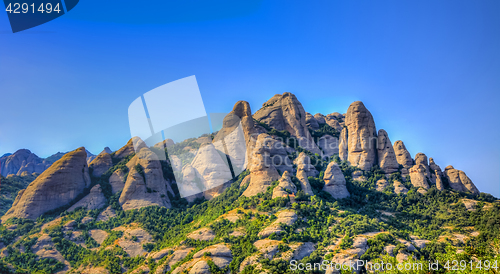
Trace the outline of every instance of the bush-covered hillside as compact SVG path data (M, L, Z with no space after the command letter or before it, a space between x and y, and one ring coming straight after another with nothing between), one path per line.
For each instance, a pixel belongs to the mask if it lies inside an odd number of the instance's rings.
M296 197L271 199L274 183L267 192L249 198L241 196L246 186L239 186L248 172L243 173L219 196L209 201L198 201L189 205L185 202L177 202L174 208L147 207L137 210L123 211L117 201L119 194L110 195L109 204L115 215L105 221L97 221L103 210L80 210L42 217L35 221L28 221L12 219L0 226L0 236L3 245L7 246L0 261L1 270L35 273L50 273L71 268L73 273L102 270L111 273L121 273L138 268L151 273L174 273L190 263L198 252L220 244L228 247L232 257L230 263L221 270L214 262L218 257L208 252L203 253L211 273L263 273L322 273L322 271L292 271L288 260L297 247L310 242L315 248L299 260L304 263L321 263L323 259L330 260L351 251L359 237L367 238L367 250L358 258L374 262L386 256L388 261L397 259L389 256L386 246L394 246L391 254L403 254L407 260L433 260L442 258L466 260L498 259L498 244L500 225L500 206L491 195L480 195L475 210L467 210L462 200L472 198L467 194L430 189L424 196L411 187L407 195L395 194L389 189L382 192L375 190L375 182L384 176L377 167L363 174L367 180L355 181L350 177L354 168L339 160L336 155L328 159L319 160L316 166L321 175L309 178L316 196L307 196L299 193ZM351 197L337 201L321 190L322 178L329 161L337 161L343 170ZM285 211L293 211L298 219L290 225L281 225L281 231L264 237L258 233L275 222L280 213ZM189 236L194 232L206 228L214 234L203 241ZM57 251L65 263L49 258L38 260L41 251L46 252ZM145 231L152 239L145 241L129 233L139 229ZM275 250L271 257L268 251L255 245L264 239ZM130 246L142 250L144 255L130 256ZM425 240L425 245L419 248L410 244L416 239ZM50 238L45 247L39 247L39 238ZM93 182L102 184L107 190L106 181L95 177ZM180 249L187 250L185 256L177 256ZM389 181L402 179L396 173ZM106 236L103 240L97 237L98 232ZM163 252L164 256L150 256ZM256 258L250 264L248 258ZM174 201L183 199L172 197Z

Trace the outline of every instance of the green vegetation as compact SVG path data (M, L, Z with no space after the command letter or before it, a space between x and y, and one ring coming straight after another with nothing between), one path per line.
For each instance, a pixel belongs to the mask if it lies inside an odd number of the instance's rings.
M297 151L289 156L293 159L302 151L313 159L313 163L320 176L308 178L315 196L307 196L300 188L297 178L291 176L299 191L294 200L288 197L272 198L272 193L279 181L273 182L266 192L250 197L241 196L245 189L239 186L249 171L241 173L224 192L210 201L200 199L190 204L179 196L176 185L172 185L175 195L168 193L173 207L169 209L152 206L135 210L123 211L118 201L120 193L112 194L108 179L117 168L128 174L127 163L133 156L117 161L115 166L99 178L92 177L92 185L100 184L110 205L116 212L116 216L105 222L91 221L83 225L82 220L87 216L95 218L101 210L88 211L81 209L68 213L63 208L43 216L36 221L13 219L0 225L0 239L7 248L9 256L0 259L0 272L8 272L8 266L13 266L17 272L44 273L54 273L64 266L57 261L38 258L32 251L32 246L38 241L35 234L41 232L41 225L61 216L63 224L71 220L76 220L75 229L82 232L78 239L86 244L85 248L71 241L60 224L43 231L51 236L55 249L75 268L89 266L102 266L112 273L121 273L122 269L131 270L145 264L154 271L166 258L156 262L143 256L131 257L117 244L117 240L123 237L123 232L114 229L121 226L133 224L145 229L153 237L154 243L145 243L141 246L150 253L182 244L195 249L173 266L171 271L192 259L195 253L211 245L223 243L230 247L233 259L227 268L219 269L210 258L207 262L212 273L237 273L244 259L256 254L257 250L253 243L261 238L257 234L276 220L275 214L284 209L291 209L299 216L298 220L290 226L282 225L282 232L273 234L268 238L280 241L278 255L289 251L290 245L302 242L314 242L317 250L300 261L304 263L319 263L324 258L331 259L335 254L325 249L336 244L343 250L352 248L356 235L377 232L377 236L368 238L369 248L361 259L371 261L384 260L388 262L395 259L385 256L384 246L395 245L394 254L399 252L410 253L397 239L410 240L410 234L431 241L411 254L421 261L451 259L498 259L500 231L500 206L491 195L482 194L476 198L479 202L476 211L468 211L460 200L464 198L471 198L470 194L440 191L433 187L423 196L396 172L388 178L389 184L397 180L405 184L409 190L408 195L398 195L387 189L383 192L376 191L376 181L386 176L376 165L369 171L362 171L366 181L353 181L351 173L359 169L350 166L336 155L329 158L322 158L297 146ZM351 195L348 199L335 200L327 193L322 191L324 184L323 175L330 161L337 162L345 175L347 187ZM452 243L465 251L460 254L442 237L452 237L452 232L446 227L452 227L455 233L474 230L479 232L478 237L471 237L463 243ZM292 273L286 261L259 258L260 266L271 273ZM187 234L207 226L215 232L215 239L208 241L198 241L186 238ZM199 143L194 140L189 140L167 148L174 155L182 155L188 148L199 148ZM103 229L109 234L100 246L90 235L90 229ZM162 161L165 179L173 179L173 172L167 161ZM239 219L231 222L220 216L229 212L238 215ZM263 271L252 265L246 267L243 273L259 273ZM335 133L323 125L316 137ZM290 137L288 133L270 130L275 136ZM236 230L244 232L245 236L235 237L231 235ZM136 165L136 172L143 173L142 166ZM485 202L494 204L485 209ZM134 235L130 240L139 241ZM313 273L305 271L293 273ZM445 273L441 270L433 273Z
M10 207L13 203L19 191L26 188L36 177L31 174L27 176L10 176L7 178L0 175L0 180L1 184L0 189L0 216L5 214Z
M310 129L309 130L311 135L317 143L317 140L325 135L330 135L338 138L340 136L340 132L338 132L338 131L327 124L321 124L319 129L314 131Z

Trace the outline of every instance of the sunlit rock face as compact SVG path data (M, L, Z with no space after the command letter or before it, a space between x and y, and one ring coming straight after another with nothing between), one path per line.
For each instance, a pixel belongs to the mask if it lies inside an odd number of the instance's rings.
M350 105L346 114L345 123L347 127L348 155L347 159L350 164L358 167L364 170L369 170L376 164L377 152L376 148L377 144L377 135L374 121L371 114L361 101L357 101Z

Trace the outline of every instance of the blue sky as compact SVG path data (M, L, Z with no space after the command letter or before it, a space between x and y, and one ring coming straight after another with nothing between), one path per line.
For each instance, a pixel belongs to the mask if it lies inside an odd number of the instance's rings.
M378 129L386 129L392 142L403 139L412 156L423 151L443 168L451 164L467 173L481 191L500 196L500 132L498 120L500 116L500 2L491 0L473 1L241 1L151 1L147 4L133 1L104 1L86 0L80 2L71 12L53 21L27 31L11 34L6 13L0 12L0 154L26 147L42 157L83 146L98 154L106 145L115 151L130 138L127 110L131 102L145 92L169 82L192 75L196 76L208 112L229 112L237 100L249 101L254 112L269 98L277 93L290 92L295 93L309 113L345 112L352 101L361 100L373 114Z

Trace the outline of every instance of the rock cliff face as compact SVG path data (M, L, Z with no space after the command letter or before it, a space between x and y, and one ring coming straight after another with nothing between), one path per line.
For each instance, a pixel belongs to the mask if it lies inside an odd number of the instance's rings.
M339 154L339 139L330 135L323 135L318 141L318 146L321 148L322 152L322 156L330 157L334 155L335 154Z
M411 183L423 192L434 184L440 190L444 190L447 180L451 189L479 194L478 190L464 172L448 166L444 173L431 157L428 164L426 154L418 153L413 160L402 141L396 141L393 146L386 131L381 129L377 133L372 115L360 101L351 104L346 114L332 113L327 115L307 113L294 95L290 93L273 96L253 117L249 104L244 101L237 102L230 113L224 118L223 126L211 143L207 137L189 165L182 167L182 160L173 154L171 165L181 172L183 179L178 182L178 187L192 194L188 200L203 196L209 200L224 191L229 181L245 169L251 173L244 181L248 186L243 195L251 196L264 192L273 182L281 178L280 185L276 189L276 196L282 196L286 193L296 193L289 179L294 172L305 194L314 195L308 179L309 175L317 178L318 172L307 155L301 152L295 160L296 171L291 162L297 151L278 135L268 135L269 131L254 121L255 119L278 131L286 130L298 139L301 146L326 158L338 153L341 160L346 160L352 165L367 171L377 163L386 174L396 172L402 164L402 175L410 175ZM20 150L11 155L6 155L1 158L2 175L11 174L28 174L45 171L24 190L20 191L13 206L2 219L13 217L35 218L47 211L66 205L91 185L86 162L89 158L84 148L66 154L60 153L48 158L55 159L62 158L51 166L53 161L41 159L28 150ZM93 176L99 177L112 167L113 163L135 153L125 168L116 169L109 179L113 193L122 192L119 200L125 210L152 205L170 207L167 191L173 192L168 181L164 179L161 164L140 138L135 137L113 154L109 148L100 153L90 164ZM344 198L349 196L341 169L331 162L327 168L324 179L326 183L323 189L336 198ZM330 135L324 135L315 142L308 131L317 129L327 123L341 132L339 139ZM101 204L103 193L96 188L77 204L91 208ZM166 140L154 146L159 149L174 145L173 140ZM406 193L407 189L400 183L393 183L397 193ZM353 180L361 181L366 179L361 171L354 171ZM380 191L387 187L387 182L381 181L377 186ZM234 174L228 169L230 161Z
M343 125L345 124L338 121L344 117L341 114L337 113L331 113L333 114L328 114L325 118L326 124L338 131L341 131L343 127Z
M309 113L307 111L306 113L306 123L307 127L313 130L318 130L319 128L319 124L315 117Z
M378 154L378 164L380 168L385 172L383 173L389 174L398 171L399 165L397 161L395 153L393 147L386 131L382 129L378 131L378 144L377 148Z
M67 210L69 212L81 207L85 208L88 210L92 210L101 208L106 205L106 199L102 192L101 186L99 185L95 185L90 191L90 193L76 203Z
M107 170L113 166L113 163L112 158L110 154L104 151L99 154L96 157L90 164L89 167L93 168L92 169L92 175L96 177L99 177L104 174Z
M415 157L415 165L409 169L411 181L414 186L417 187L421 187L425 189L429 189L430 185L429 186L429 182L433 182L431 180L431 175L429 166L427 161L427 157L425 154L421 153L417 153Z
M373 165L376 164L377 150L376 152L377 138L375 124L372 115L366 108L362 102L358 101L350 105L346 114L345 123L347 127L348 139L348 160L351 165L356 166L364 170L370 170Z
M438 172L438 170L435 170L435 172L434 177L435 175L436 188L441 191L445 189L444 185L442 181L441 176Z
M445 168L445 175L451 188L457 191L467 192L467 191L472 193L475 194L479 194L480 192L472 182L468 176L463 171L455 169L453 166L450 165Z
M113 154L113 157L120 160L134 153L144 147L147 147L145 143L138 137L133 137L128 141L126 145L121 148Z
M429 189L428 178L426 175L427 173L424 165L419 164L421 165L416 165L411 168L410 167L409 173L410 171L410 177L412 185L416 187L421 187L425 189Z
M2 222L12 217L35 219L46 212L66 205L72 201L91 184L88 168L86 160L87 156L85 149L82 147L74 151L68 153L46 170L23 191L19 193L14 204L2 218Z
M251 113L251 109L249 103L245 101L239 101L234 106L232 111L224 118L222 129L218 132L213 141L218 150L222 151L229 156L235 175L241 173L247 166L249 158L249 152L252 150L255 143L257 130Z
M319 173L315 167L311 164L311 160L309 156L307 156L307 154L303 152L301 152L297 158L295 162L297 166L297 170L303 170L306 174L307 177L312 176L312 177L316 177Z
M306 123L306 114L301 104L293 94L287 92L282 95L277 94L265 103L264 103L262 108L256 112L253 116L255 119L266 124L270 127L280 131L285 130L298 139L300 146L314 153L319 153L320 151L314 142L308 130Z
M413 160L410 154L406 148L403 142L404 141L399 140L395 142L393 146L396 157L398 164L402 165L403 167L402 171L402 175L407 175L409 174L409 170L413 165Z
M131 160L129 169L129 173L122 192L120 196L119 201L124 210L136 209L154 205L170 208L170 201L167 194L167 190L172 192L169 183L165 180L163 176L161 164L156 155L147 148L142 148Z
M309 156L303 152L298 155L297 162L296 161L297 167L297 172L296 176L299 181L300 181L302 190L303 190L306 195L310 195L310 196L314 195L308 179L309 176L316 176L317 172L317 171L314 166L311 165Z
M346 183L345 178L339 166L334 162L330 162L324 174L324 178L325 184L323 190L331 194L333 198L338 199L349 197L350 195L346 187Z
M250 181L249 185L243 194L248 197L253 196L259 193L265 192L269 186L271 186L272 182L278 180L280 177L275 167L271 164L270 151L270 147L273 142L272 138L266 134L260 134L257 139L255 146L251 154L252 156L249 163L250 177Z
M314 115L314 117L317 121L319 125L322 125L326 123L325 116L322 114L318 113Z
M6 176L12 174L20 176L23 172L27 172L28 174L37 173L41 173L47 169L52 163L52 162L45 161L29 150L25 149L22 149L17 151L13 154L1 157L0 160L1 175Z
M348 159L348 143L347 139L348 137L348 133L347 128L343 128L340 135L339 144L339 156L340 160L344 161Z
M191 164L191 166L197 170L204 180L203 191L206 191L221 185L233 178L227 162L227 158L222 154L220 154L220 150L217 150L215 146L211 144L208 144L201 146ZM205 198L210 199L217 195L217 193L211 192L205 192Z
M440 167L440 166L435 163L433 158L429 158L429 166L431 177L430 179L432 183L433 183L437 185L437 181L440 180L443 175L442 171ZM440 182L441 184L442 187L442 182Z

